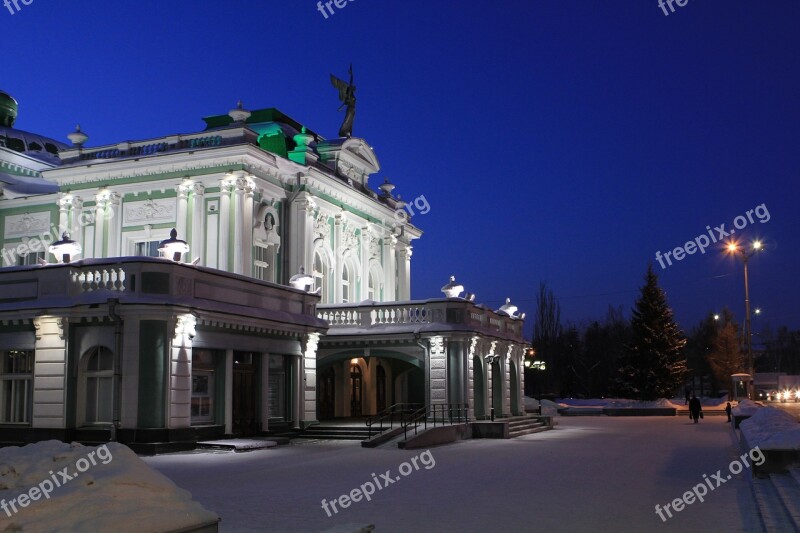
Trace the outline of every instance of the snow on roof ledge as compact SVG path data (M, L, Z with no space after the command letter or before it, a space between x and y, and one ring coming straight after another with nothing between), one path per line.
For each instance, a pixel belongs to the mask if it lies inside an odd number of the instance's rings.
M17 511L9 517L3 512L3 520L8 522L6 531L50 531L57 530L80 531L174 531L216 523L219 519L215 513L205 510L199 503L192 501L190 493L178 487L170 480L147 465L126 446L112 442L96 447L85 447L77 443L70 444L52 440L22 446L0 448L0 497L7 502L15 501ZM59 486L51 481L55 478Z

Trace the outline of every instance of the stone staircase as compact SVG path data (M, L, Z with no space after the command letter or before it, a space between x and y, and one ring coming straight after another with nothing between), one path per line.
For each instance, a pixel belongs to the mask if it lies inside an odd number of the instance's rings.
M704 416L727 416L724 408L720 409L703 409L702 412ZM688 406L684 408L677 408L676 412L676 416L682 416L688 418L689 414Z
M513 438L529 434L545 431L551 428L542 417L531 416L527 416L523 417L517 417L510 419L508 423L509 429L509 438Z
M309 427L302 433L294 438L301 439L336 440L357 440L362 441L369 438L369 430L362 421L360 425L356 423L350 424L329 424L323 423ZM377 432L373 429L372 436L375 436Z
M785 473L775 473L755 475L751 479L751 485L765 531L800 531L800 467L794 466Z

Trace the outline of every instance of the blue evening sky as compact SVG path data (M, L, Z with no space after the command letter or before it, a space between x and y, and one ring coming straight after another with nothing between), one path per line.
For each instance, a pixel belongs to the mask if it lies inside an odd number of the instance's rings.
M414 220L426 233L414 246L412 290L415 298L437 297L451 273L483 302L496 307L507 296L532 315L539 280L545 280L559 298L564 319L578 323L605 316L608 305L623 305L628 316L649 261L723 223L730 229L736 217L764 203L770 218L737 231L735 237L764 239L768 249L751 262L751 301L765 310L755 323L800 327L800 289L795 274L800 264L798 190L800 163L800 4L796 1L690 1L666 17L655 0L578 1L354 0L324 19L314 0L268 1L34 1L13 15L0 5L4 68L0 88L17 97L21 107L17 127L63 139L79 121L90 137L90 146L201 130L203 116L226 113L240 98L248 109L275 107L328 138L336 137L342 117L328 74L346 75L349 62L354 64L359 101L354 133L373 145L383 167L373 185L389 177L406 201L424 195L432 209ZM729 306L741 321L744 315L742 266L711 247L657 271L681 326L688 331L706 312Z

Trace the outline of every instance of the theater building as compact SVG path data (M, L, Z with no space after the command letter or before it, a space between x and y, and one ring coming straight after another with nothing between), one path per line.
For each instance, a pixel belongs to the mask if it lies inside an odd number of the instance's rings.
M117 439L127 443L189 445L204 437L254 434L281 427L301 430L325 418L371 415L395 403L468 404L471 417L484 418L492 404L498 417L522 413L523 322L510 303L495 312L464 297L455 283L449 283L442 298L410 300L412 242L422 236L390 183L369 184L381 168L372 147L360 137L326 139L275 109L246 110L241 104L226 114L206 117L202 131L90 148L80 127L67 136L70 145L14 128L18 102L0 92L0 411L0 426L5 444L53 438L92 441Z

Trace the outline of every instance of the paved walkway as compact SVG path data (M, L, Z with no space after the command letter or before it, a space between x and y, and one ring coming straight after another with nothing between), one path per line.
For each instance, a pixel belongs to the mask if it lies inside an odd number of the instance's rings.
M663 522L654 511L657 503L663 507L721 469L724 478L730 463L740 454L727 424L716 416L695 425L680 417L659 418L557 417L558 429L511 440L472 440L430 449L430 454L420 455L425 450L363 449L356 443L310 443L236 454L172 454L144 459L193 494L196 499L222 516L222 531L262 531L301 532L341 531L374 524L376 532L615 531L762 531L747 479L749 469L732 478L705 496L705 503L693 503ZM349 505L328 517L321 504L323 497L329 502L377 478L383 486L387 469L392 483L365 499Z

